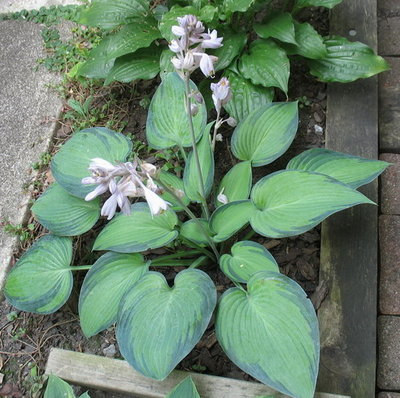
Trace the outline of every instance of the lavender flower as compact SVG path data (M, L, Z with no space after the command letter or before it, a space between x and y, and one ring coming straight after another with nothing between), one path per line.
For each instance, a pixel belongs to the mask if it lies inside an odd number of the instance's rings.
M221 107L225 105L231 98L232 95L230 87L230 83L228 79L224 77L217 83L211 83L212 97L216 110L218 113L221 111Z

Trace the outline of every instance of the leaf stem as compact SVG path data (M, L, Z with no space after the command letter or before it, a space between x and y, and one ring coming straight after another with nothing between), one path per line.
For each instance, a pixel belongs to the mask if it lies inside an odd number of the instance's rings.
M201 256L190 265L189 268L196 268L200 266L207 258L206 256Z
M173 260L169 260L171 261L166 260L162 262L158 263L151 262L150 266L158 267L169 266L177 266L175 267L184 266L190 266L192 262L193 264L193 259L178 260L177 259Z
M151 262L152 264L165 261L166 260L183 257L186 257L197 254L201 254L199 250L188 250L186 251L182 251L168 255L162 256L156 258L151 260Z
M192 246L194 247L200 252L204 254L210 258L211 260L216 261L215 255L205 248L200 246L196 243L192 241L181 236L180 235L180 239L181 239L184 244L185 242L188 246Z
M217 117L214 126L213 134L212 145L212 151L216 150L215 149L216 137L218 129L220 126L220 110L217 110Z
M91 265L84 265L80 266L72 266L68 268L70 269L68 270L73 271L88 270L93 266Z

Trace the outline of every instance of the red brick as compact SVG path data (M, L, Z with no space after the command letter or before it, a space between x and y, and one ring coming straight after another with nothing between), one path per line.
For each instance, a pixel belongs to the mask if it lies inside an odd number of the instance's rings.
M381 154L380 159L393 164L385 170L385 171L381 176L381 212L384 214L393 214L400 215L400 154Z

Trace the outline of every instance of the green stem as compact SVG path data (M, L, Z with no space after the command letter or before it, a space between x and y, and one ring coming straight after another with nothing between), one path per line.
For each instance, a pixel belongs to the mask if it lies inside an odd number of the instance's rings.
M190 83L190 76L186 72L184 82L185 80L185 85L186 97L185 95L186 111L188 116L189 122L189 128L191 135L193 153L199 178L200 193L202 205L206 219L209 220L210 216L209 210L207 206L205 190L202 171L198 152L196 144L196 139L194 129L193 121L191 113Z
M69 267L70 272L71 271L88 270L93 266L91 265L84 265L80 266L73 266Z
M196 268L200 266L207 258L206 256L201 256L190 265L189 268Z
M171 266L177 266L175 267L184 266L190 266L193 261L193 259L187 259L183 260L174 260L170 261L166 260L164 262L156 263L151 262L150 266L158 267Z
M216 137L218 129L219 126L218 126L220 119L220 110L217 111L217 117L214 126L213 136L212 143L212 151L216 150L215 149Z
M252 228L243 238L242 240L247 240L253 237L256 233Z
M179 148L185 162L186 163L187 161L187 157L186 153L184 149L180 144L179 147Z
M158 257L152 260L151 259L152 264L159 262L164 262L162 261L166 260L183 257L187 257L193 255L200 254L200 251L198 250L188 250L186 251L182 251L168 255Z
M216 262L215 255L205 248L200 246L194 242L180 236L181 241L189 246L193 246L194 247L200 252L204 254L212 260Z

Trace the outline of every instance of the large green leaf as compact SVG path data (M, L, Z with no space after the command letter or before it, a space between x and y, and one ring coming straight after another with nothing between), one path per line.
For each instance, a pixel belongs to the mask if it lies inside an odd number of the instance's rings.
M288 89L288 83L290 72L290 63L285 51L280 47L271 39L265 40L255 40L250 46L249 53L241 56L239 63L239 70L244 77L251 80L254 85L262 85L266 87L276 87L281 88L286 94Z
M211 141L210 130L214 123L209 123L204 130L203 135L197 146L203 183L206 197L210 193L214 179L214 157L211 145ZM200 181L201 181L197 166L196 159L192 150L189 155L185 165L183 180L184 182L184 189L187 196L191 201L197 202L201 202L201 192Z
M140 49L134 53L126 55L117 59L109 73L105 82L106 85L114 81L118 81L126 83L140 79L144 79L146 80L154 78L160 71L160 48L155 46L149 47L151 48Z
M212 215L210 219L210 226L213 233L215 233L212 239L216 242L221 242L226 240L237 232L249 222L249 218L254 208L250 200L244 200L240 201L231 202L218 208Z
M138 371L144 375L162 381L191 350L199 340L207 327L216 303L216 289L211 279L202 271L195 269L186 269L176 276L174 286L170 288L163 275L155 272L150 272L143 276L125 296L121 304L117 324L117 338L120 350L125 359Z
M130 215L120 213L108 223L98 236L94 244L93 250L109 250L122 253L133 253L161 247L166 245L171 242L177 237L178 233L175 229L178 221L177 217L174 211L168 210L153 217L146 202L140 202L132 205Z
M46 390L44 394L44 398L75 398L75 396L72 388L69 384L58 377L50 374L48 378Z
M354 81L360 78L366 78L374 75L389 69L389 65L385 59L375 54L373 50L365 44L358 42L349 42L346 38L338 36L332 36L324 39L324 43L327 48L327 56L321 59L309 60L310 73L325 82L340 82L345 83Z
M180 235L190 241L202 246L208 245L208 240L203 232L205 232L211 237L213 235L211 231L208 223L206 219L199 218L198 221L193 220L189 220L182 224L180 232ZM199 222L203 226L201 227L199 226Z
M100 215L100 199L98 198L88 202L82 199L71 195L65 190L58 183L54 183L44 192L34 204L31 209L35 217L41 224L55 235L66 236L74 236L82 234L92 228L97 221Z
M217 49L209 52L211 54L217 56L218 60L215 65L215 71L223 70L227 68L232 62L242 51L247 42L247 37L245 33L238 32L237 33L228 28L221 30L223 31L218 30L218 36L223 37L223 46Z
M298 235L312 228L333 213L361 203L373 203L362 194L346 185L330 177L324 175L306 171L284 170L269 175L261 179L253 188L251 195L255 208L250 218L250 224L256 232L264 236L277 238Z
M247 160L251 161L253 166L262 166L270 163L282 155L288 148L294 139L298 125L298 109L297 102L287 102L285 103L275 103L267 104L253 111L236 127L231 140L233 154L240 160Z
M253 85L250 80L244 78L240 75L230 71L225 75L229 80L232 93L232 97L224 107L227 112L239 122L243 120L252 111L268 103L271 103L274 97L274 89L270 87L268 88L258 85Z
M299 285L287 277L276 272L262 271L255 274L249 281L247 292L238 288L231 288L221 296L218 308L216 322L216 334L219 342L230 359L243 370L262 382L283 393L296 398L309 398L314 396L319 360L319 340L318 321L312 305Z
M285 46L286 51L290 54L297 54L310 59L316 59L325 58L327 55L327 50L325 45L324 40L313 27L313 26L308 23L299 23L294 21L295 30L295 34L297 45L293 45L295 44Z
M180 191L176 193L181 196L181 200L185 206L189 205L190 200L184 192L184 184L183 180L179 178L175 175L171 173L161 170L159 177L159 180L170 189L174 191ZM173 195L165 191L161 196L163 199L171 204L171 209L175 211L182 211L183 208Z
M161 36L156 24L156 20L153 18L147 18L138 22L132 23L125 26L119 31L112 35L112 46L109 51L105 56L108 60L117 58L127 54L132 53L141 48L148 47L153 41Z
M151 146L157 149L164 149L178 145L179 146L187 147L192 146L188 115L185 110L185 85L183 81L177 73L169 73L161 83L152 99L149 110L146 129L147 140ZM193 122L196 140L199 140L202 135L206 122L206 109L204 104L198 104L199 110L196 116L193 116ZM197 87L191 81L191 90L198 91Z
M295 0L295 5L294 3L295 8L312 7L321 7L332 8L343 1L344 0Z
M231 12L237 12L235 11L243 12L247 11L255 1L256 0L224 0L224 5L225 9Z
M287 169L311 171L327 175L355 189L372 181L380 175L385 170L389 163L382 161L364 158L330 150L321 148L313 148L302 153L291 160L287 165Z
M286 12L275 14L264 23L262 24L255 24L254 29L258 36L262 38L267 39L271 37L279 40L283 42L288 43L297 44L295 35L295 31L293 19L290 13Z
M164 14L159 24L159 29L162 35L166 40L170 41L177 38L171 31L173 25L178 25L177 18L186 15L193 15L198 16L198 11L195 7L191 6L182 7L178 5L174 5L168 12Z
M217 192L218 194L222 192L227 198L229 202L248 199L250 193L252 181L252 169L250 161L238 162L233 168L231 168L228 172L223 178L220 184ZM216 200L216 206L218 207L222 206L222 203Z
M130 153L132 148L132 142L121 134L105 128L97 127L83 130L76 133L65 143L54 157L51 164L51 170L54 177L59 184L71 194L78 197L83 198L94 189L95 185L85 185L81 183L82 179L89 176L90 173L88 169L91 159L96 158L102 158L114 164L124 161Z
M124 24L142 20L149 12L149 0L115 0L111 1L107 0L94 0L89 7L82 12L79 21L81 24L106 29L112 29L122 24Z
M191 377L190 376L186 378L175 387L166 397L167 398L200 398L200 396L197 391L196 387Z
M4 290L4 293L9 302L15 307L24 311L44 314L48 314L54 312L64 305L71 293L73 280L70 265L72 258L72 242L70 238L48 235L37 240L25 254L20 259L12 269L8 276Z
M170 73L175 71L174 65L173 65L171 61L175 54L168 48L162 51L160 59L160 76L162 80Z
M226 254L222 255L219 261L220 269L232 280L241 283L247 283L251 277L251 276L260 271L268 271L279 272L279 268L277 262L266 248L260 244L252 241L239 241L232 246L231 251L232 255Z
M81 327L86 337L92 336L107 328L111 325L116 322L120 302L125 293L148 271L148 265L140 254L125 254L108 252L97 260L86 275L81 290L79 300L79 314Z

